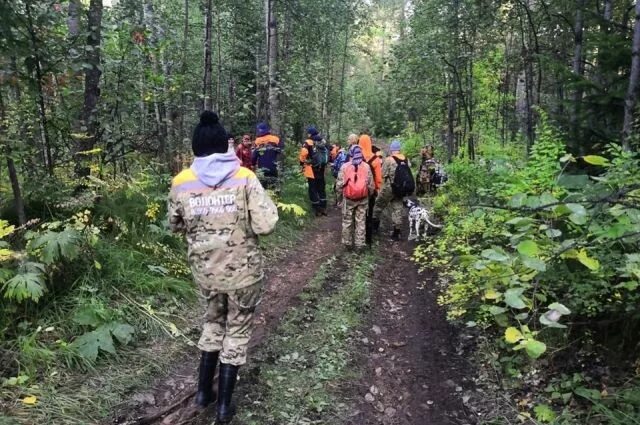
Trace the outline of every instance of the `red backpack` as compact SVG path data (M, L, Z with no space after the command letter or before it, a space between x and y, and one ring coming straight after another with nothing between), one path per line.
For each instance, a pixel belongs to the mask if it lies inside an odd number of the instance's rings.
M356 167L350 163L345 164L343 194L346 199L357 201L367 198L369 194L368 187L368 167L363 163Z

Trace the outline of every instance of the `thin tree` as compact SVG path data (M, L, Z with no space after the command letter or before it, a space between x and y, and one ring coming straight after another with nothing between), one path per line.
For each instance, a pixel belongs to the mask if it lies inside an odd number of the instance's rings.
M632 47L632 60L629 84L625 100L624 115L624 121L622 135L622 145L625 150L631 150L631 139L638 96L638 92L640 85L640 1L637 1L635 7L635 20Z
M203 83L202 106L202 110L211 110L213 106L212 91L212 43L213 7L212 0L205 0L205 22L204 31L205 29L204 38L204 64Z
M269 83L268 92L268 116L271 127L276 134L281 134L280 111L279 97L278 76L278 50L277 23L275 7L275 0L266 0L266 4L267 9L266 13L267 33L267 49L268 71L268 79Z
M102 0L90 0L88 15L88 35L85 50L85 61L84 102L79 121L77 125L76 140L74 151L76 162L76 176L84 177L89 175L90 170L86 163L87 156L84 152L94 149L98 132L97 107L100 96L100 90L99 86L101 75L101 31L103 8Z

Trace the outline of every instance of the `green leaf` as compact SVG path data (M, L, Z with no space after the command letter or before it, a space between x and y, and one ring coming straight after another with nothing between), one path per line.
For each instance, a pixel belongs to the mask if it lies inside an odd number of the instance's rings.
M484 298L490 300L494 300L498 299L501 294L493 289L487 289L484 294Z
M539 250L538 246L536 242L532 240L526 240L519 243L517 247L518 252L529 257L535 257L539 254Z
M133 327L127 324L119 323L113 323L111 327L111 331L113 335L120 343L125 345L131 342L133 335L135 331Z
M526 256L522 258L523 265L528 268L531 269L541 272L547 271L546 270L546 263L540 259L528 257L527 258Z
M48 231L36 238L31 245L31 249L40 249L40 256L42 261L46 264L52 264L62 259L72 260L78 257L80 253L81 239L80 233L73 229L66 229L61 232Z
M546 423L550 423L556 419L556 413L552 410L550 406L545 404L541 404L534 407L534 412L537 420Z
M125 344L129 343L135 330L129 325L116 322L112 322L101 326L95 330L84 334L76 339L71 345L84 358L93 362L97 359L99 352L102 351L112 354L116 354L113 338L114 335L120 343Z
M506 308L497 306L490 306L488 312L489 310L489 313L495 316L506 312L507 310Z
M519 330L514 327L510 327L505 330L504 338L505 337L506 342L513 344L514 344L523 339L525 339L523 335Z
M539 358L547 349L546 345L542 342L532 339L526 340L525 347L526 351L530 358L535 359Z
M94 306L89 305L82 308L76 312L73 318L74 322L80 325L97 327L99 325L104 321L102 319L96 310Z
M506 291L504 296L506 304L513 308L518 309L522 309L526 307L526 305L521 296L525 289L519 288L513 288Z
M602 166L608 165L609 163L608 159L605 158L601 156L593 155L589 155L581 157L583 160L591 165Z
M593 271L595 271L599 270L600 266L599 260L589 257L587 252L583 249L578 252L576 258L578 261L588 268Z
M520 193L515 195L511 198L509 202L509 206L513 208L519 208L523 206L527 198L527 194Z
M561 315L567 315L571 314L571 312L567 307L560 303L555 302L557 303L553 303L548 307L549 309L558 311Z
M481 256L492 261L501 262L505 262L509 260L509 256L504 253L505 252L500 252L496 249L486 249L484 250L483 250Z
M40 273L27 272L29 273L20 273L14 276L5 283L4 288L4 298L15 300L19 303L25 300L32 300L37 303L44 293L46 289L43 275Z

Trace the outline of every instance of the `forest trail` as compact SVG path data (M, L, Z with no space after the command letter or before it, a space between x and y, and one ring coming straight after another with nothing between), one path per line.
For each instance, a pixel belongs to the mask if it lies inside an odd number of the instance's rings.
M356 388L359 402L351 418L347 421L348 425L378 424L391 425L426 425L471 424L462 402L464 391L469 389L471 381L470 365L464 360L456 329L447 322L443 309L437 303L436 275L433 271L419 272L417 265L411 259L414 244L404 241L392 243L386 239L381 247L382 259L375 273L372 300L372 308L366 319L360 344L363 375Z
M459 347L456 329L447 323L443 310L436 304L437 292L434 272L420 272L411 257L414 244L405 241L392 243L384 234L378 246L378 260L372 275L370 305L365 309L362 323L350 338L352 355L349 366L359 377L352 382L339 383L338 396L346 407L343 415L328 422L325 417L318 423L349 425L381 424L388 425L432 424L437 425L473 423L467 417L463 403L463 392L469 389L472 375ZM264 302L260 306L258 323L251 345L250 364L241 375L236 399L242 409L251 409L252 396L263 391L260 368L270 361L267 356L255 356L256 348L269 342L269 336L280 324L287 311L296 308L301 302L299 296L331 256L339 255L340 223L339 209L332 208L329 217L318 219L317 224L268 271ZM195 410L192 401L196 381L198 353L192 348L187 355L176 362L177 366L169 375L162 378L149 390L133 396L137 403L124 406L117 418L109 422L118 424L209 425L213 414L213 405L204 411ZM330 272L319 299L306 304L316 304L334 294L349 278L335 275ZM349 257L340 256L335 267L349 267ZM301 322L293 332L306 333L305 323ZM239 416L233 423L243 424Z

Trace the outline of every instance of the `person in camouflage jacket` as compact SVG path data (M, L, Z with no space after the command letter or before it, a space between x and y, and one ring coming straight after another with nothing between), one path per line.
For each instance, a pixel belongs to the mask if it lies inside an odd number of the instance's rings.
M220 362L217 415L216 423L228 423L235 414L230 402L240 366L246 363L248 343L252 333L254 311L261 298L263 274L262 256L258 244L258 235L267 235L273 231L278 220L277 209L252 171L242 167L234 151L228 149L226 133L213 112L206 111L201 115L200 122L194 132L192 146L195 158L190 168L181 172L173 180L169 200L169 224L173 231L185 234L188 246L188 258L194 278L207 302L203 330L198 346L202 352L200 364L196 403L204 408L213 401L213 379L219 358Z

